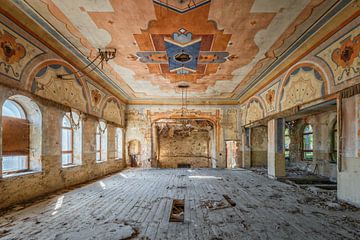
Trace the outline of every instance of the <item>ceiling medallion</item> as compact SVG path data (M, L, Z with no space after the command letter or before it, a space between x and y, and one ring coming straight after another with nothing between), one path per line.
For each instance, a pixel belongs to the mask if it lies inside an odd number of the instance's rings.
M192 60L192 56L189 54L185 52L180 52L174 56L175 61L179 62L180 63L186 63Z
M172 38L165 38L164 40L166 49L166 53L168 57L169 61L169 68L170 72L174 72L178 74L184 74L182 70L186 70L189 73L195 73L197 69L198 60L197 62L200 51L202 37L194 39L192 37L192 33L188 32L184 32L185 28L182 32L172 33ZM179 73L180 70L183 73Z

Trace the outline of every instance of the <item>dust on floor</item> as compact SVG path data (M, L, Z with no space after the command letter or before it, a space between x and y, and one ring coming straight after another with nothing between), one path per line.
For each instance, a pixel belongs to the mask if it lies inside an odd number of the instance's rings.
M114 175L74 190L49 197L24 208L20 206L0 216L0 239L101 239L221 239L360 239L360 218L359 209L337 202L334 197L320 195L293 185L273 180L250 171L243 170L189 169L131 169ZM169 222L173 199L184 199L184 222Z

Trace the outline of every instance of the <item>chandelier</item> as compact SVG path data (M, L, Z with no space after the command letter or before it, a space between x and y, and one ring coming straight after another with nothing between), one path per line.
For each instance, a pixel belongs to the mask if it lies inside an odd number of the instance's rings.
M183 117L188 113L187 106L187 91L189 87L190 86L186 83L183 83L178 85L178 88L181 89L182 99L181 116L182 117Z

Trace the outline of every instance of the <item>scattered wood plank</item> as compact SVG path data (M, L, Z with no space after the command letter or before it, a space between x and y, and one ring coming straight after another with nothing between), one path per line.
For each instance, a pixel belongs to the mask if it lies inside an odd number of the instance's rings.
M235 207L236 205L236 204L228 195L224 194L223 196L232 207Z

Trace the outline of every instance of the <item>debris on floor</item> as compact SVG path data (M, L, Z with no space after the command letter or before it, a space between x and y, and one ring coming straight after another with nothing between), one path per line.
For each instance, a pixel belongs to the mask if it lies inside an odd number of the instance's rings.
M150 239L222 239L226 240L249 239L360 239L360 210L336 200L336 191L317 188L316 194L307 187L286 184L248 171L233 171L213 169L197 169L189 175L188 169L131 169L121 172L129 178L116 174L103 180L106 184L106 191L99 187L99 181L74 190L52 195L17 210L12 209L0 216L0 240L27 239L47 240L52 239ZM183 200L183 206L176 205L173 209L173 200ZM182 177L182 175L191 176L203 176L199 178ZM172 218L180 222L169 222L172 211ZM215 177L224 179L218 182Z
M227 195L223 195L223 196L225 200L226 201L222 200L208 200L202 201L201 206L202 208L206 208L210 210L214 210L227 208L236 206L236 203Z
M236 203L227 195L223 195L223 196L232 207L236 206Z
M85 228L78 231L60 233L55 236L54 240L77 240L81 239L92 240L96 240L100 239L103 240L124 239L128 239L134 237L138 232L129 225L112 223L107 224L103 224L94 226L89 228Z

